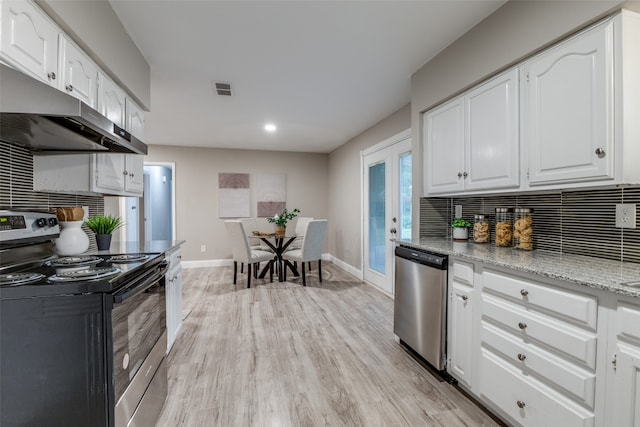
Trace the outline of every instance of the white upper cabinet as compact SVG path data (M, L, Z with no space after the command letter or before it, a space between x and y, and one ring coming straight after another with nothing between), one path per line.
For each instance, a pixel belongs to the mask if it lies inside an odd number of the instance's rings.
M465 130L465 171L468 175L465 179L465 190L493 189L519 187L519 128L518 69L514 69L495 78L473 90L465 96L465 111L466 115Z
M60 68L61 72L60 79L61 85L60 89L81 100L91 107L95 109L97 105L97 89L98 67L94 62L64 36L60 36Z
M98 111L118 126L124 129L125 127L125 115L126 109L125 105L126 95L124 91L102 72L98 72Z
M131 134L135 136L139 139L144 140L144 112L142 108L137 105L134 101L127 97L125 101L125 106L126 118L125 127Z
M519 172L518 69L513 69L494 78L459 97L435 109L424 114L425 189L428 195L459 193L463 191L490 190L519 187Z
M525 126L529 151L529 184L534 185L572 181L614 179L614 76L613 72L614 50L614 22L610 21L559 45L526 63L523 68L526 75L526 95Z
M0 30L0 57L9 64L26 73L53 86L58 86L58 41L59 31L50 21L47 16L31 3L24 1L1 1L0 6L1 21Z
M425 145L424 143L425 187L428 194L444 193L462 191L464 187L464 182L462 178L462 172L464 168L464 105L463 98L459 97L425 114L424 119Z

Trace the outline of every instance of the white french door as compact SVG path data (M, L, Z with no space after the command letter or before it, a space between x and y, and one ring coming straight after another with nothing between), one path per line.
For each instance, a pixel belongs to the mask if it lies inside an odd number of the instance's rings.
M363 151L363 212L364 216L363 227L363 261L364 279L391 294L394 294L393 283L393 251L394 245L390 238L411 238L412 205L411 194L412 189L411 146L410 131L405 131L369 149Z

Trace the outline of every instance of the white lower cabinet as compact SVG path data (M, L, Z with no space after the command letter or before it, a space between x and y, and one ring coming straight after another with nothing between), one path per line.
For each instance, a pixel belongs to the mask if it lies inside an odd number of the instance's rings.
M179 333L182 323L182 280L181 257L181 250L179 246L166 254L166 259L169 263L169 269L166 276L166 300L167 346L167 353L170 351Z
M68 155L34 156L34 191L41 191L66 193L73 194L100 194L138 197L143 195L143 189L144 155L114 154L78 154Z
M607 384L607 394L608 398L606 412L606 425L613 426L640 426L640 300L632 298L619 298L613 304L612 310L615 314L612 319L609 330L610 342L607 370L609 380Z
M472 385L471 369L473 357L472 343L473 339L472 299L473 281L473 265L462 261L452 260L450 264L449 307L448 334L450 338L448 344L448 372L461 383L468 387Z
M606 387L614 387L607 381L607 334L611 312L608 308L611 293L527 274L451 257L449 274L448 372L481 402L511 425L534 426L607 426L640 425L620 419L605 420ZM640 337L640 303L634 315L626 314L620 325L634 325L634 339L625 336L616 350L608 349L617 355L618 370L624 364L624 374L620 376L618 389L629 395L633 390L633 400L615 399L618 406L627 405L626 415L640 408L640 382L634 380L640 376ZM636 344L634 352L628 350L630 342ZM620 410L615 410L616 416L621 417Z

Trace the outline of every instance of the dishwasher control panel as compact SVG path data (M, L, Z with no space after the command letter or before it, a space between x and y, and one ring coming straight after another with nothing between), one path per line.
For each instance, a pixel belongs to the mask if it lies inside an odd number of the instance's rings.
M397 246L395 252L396 256L407 259L411 261L441 269L447 269L448 265L448 256L443 254L438 254L403 246Z

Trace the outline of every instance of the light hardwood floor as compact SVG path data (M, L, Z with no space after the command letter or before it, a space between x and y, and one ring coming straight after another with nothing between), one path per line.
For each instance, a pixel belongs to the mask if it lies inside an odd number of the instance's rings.
M240 275L237 287L232 284L232 267L183 269L183 309L191 312L185 317L181 332L169 356L169 394L157 426L494 426L498 424L471 402L453 386L436 378L415 360L395 341L393 333L393 301L387 296L326 261L323 265L323 283L318 283L315 264L308 278L308 287L302 287L299 278L285 283L252 280L252 288L246 289L246 275Z

